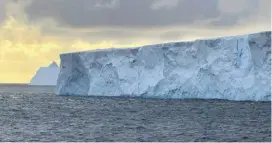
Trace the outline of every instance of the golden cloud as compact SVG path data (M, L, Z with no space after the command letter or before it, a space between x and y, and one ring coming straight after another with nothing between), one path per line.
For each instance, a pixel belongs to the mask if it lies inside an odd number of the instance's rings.
M65 52L69 52L85 50L122 46L131 47L142 45L145 43L140 43L137 45L129 44L131 45L121 45L117 43L110 41L103 41L95 43L90 43L85 41L79 40L73 40L69 42L65 41L60 38L52 36L43 35L39 26L35 25L28 25L15 19L14 17L9 17L0 28L0 68L1 66L0 75L0 82L5 83L28 83L38 68L42 66L46 66L53 61L59 62L59 54Z

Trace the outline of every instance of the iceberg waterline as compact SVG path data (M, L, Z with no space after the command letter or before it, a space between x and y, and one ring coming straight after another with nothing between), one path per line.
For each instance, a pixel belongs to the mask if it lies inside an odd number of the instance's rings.
M94 51L79 52L62 54L60 56L61 61L60 70L57 83L56 92L57 95L79 95L110 96L135 96L167 98L190 98L213 99L244 100L271 100L271 31L246 35L204 40L198 40L190 42L178 42L144 46L139 48L115 49L109 49Z

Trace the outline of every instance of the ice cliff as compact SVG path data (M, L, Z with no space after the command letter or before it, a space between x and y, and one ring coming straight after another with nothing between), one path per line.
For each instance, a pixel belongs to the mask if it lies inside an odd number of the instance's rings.
M29 84L32 85L51 85L55 86L57 83L58 76L60 69L56 63L54 62L53 62L47 67L40 67L37 71L36 73L31 80Z
M253 34L204 40L197 40L190 42L179 42L145 46L137 48L117 49L111 49L60 54L61 63L57 86L57 95L83 95L106 96L137 96L148 97L171 98L189 98L243 100L271 100L271 31L267 32L262 32Z

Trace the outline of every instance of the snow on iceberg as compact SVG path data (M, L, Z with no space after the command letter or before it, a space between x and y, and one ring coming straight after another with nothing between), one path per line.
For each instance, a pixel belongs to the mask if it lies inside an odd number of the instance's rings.
M56 95L82 95L105 96L133 96L167 98L191 98L214 99L243 100L271 100L271 31L246 35L212 39L206 40L197 40L190 42L180 42L152 45L135 48L119 49L107 49L103 50L68 53L60 55L61 62L59 75L56 90Z
M29 84L32 85L46 85L55 86L57 84L57 80L60 69L58 66L55 62L53 62L47 67L40 67L36 73L31 80Z

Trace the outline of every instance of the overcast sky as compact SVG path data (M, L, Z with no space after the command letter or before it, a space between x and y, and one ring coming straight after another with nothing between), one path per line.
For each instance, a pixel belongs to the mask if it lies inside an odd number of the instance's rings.
M136 38L150 39L151 35L154 39L169 40L182 40L182 37L198 35L205 36L213 35L219 30L224 30L237 27L252 26L258 19L257 24L265 24L270 25L271 13L270 14L271 0L184 0L102 0L35 0L25 8L25 12L30 22L42 21L46 19L52 19L60 28L66 28L66 30L56 28L51 30L49 27L44 27L44 32L52 34L66 34L67 31L79 34L90 39L99 40L114 40L123 41L125 37L131 39ZM148 33L144 30L151 30Z
M0 0L0 42L2 46L0 50L0 65L3 70L0 73L0 81L10 82L9 77L13 77L26 83L38 67L47 65L53 60L59 61L58 55L63 52L98 48L136 46L148 44L175 41L193 40L197 38L204 38L252 33L267 30L271 30L271 0L102 0ZM25 62L29 66L27 72L19 74L18 69L25 66ZM12 63L17 63L17 68L8 66Z

